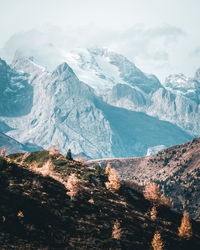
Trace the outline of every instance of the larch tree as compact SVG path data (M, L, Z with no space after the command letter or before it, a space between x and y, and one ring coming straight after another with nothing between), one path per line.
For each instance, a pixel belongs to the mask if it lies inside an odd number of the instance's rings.
M189 214L185 211L183 214L183 219L182 217L181 225L178 229L179 233L179 236L186 239L190 239L192 236L192 228L189 216Z
M108 175L110 171L111 167L111 165L109 161L108 162L106 166L105 173L106 174Z
M109 172L108 179L110 181L105 183L105 184L108 189L114 190L118 190L120 187L121 186L118 174L116 170L112 168L111 168Z
M155 183L150 183L149 185L145 186L145 188L143 192L144 193L144 197L148 200L157 205L159 205L161 199L161 195L158 185Z
M156 220L157 218L157 210L155 206L153 206L150 212L150 216L152 220Z
M61 150L61 148L58 142L57 142L53 143L53 144L50 149L50 155L54 156L59 155L59 153Z
M115 222L113 226L112 237L115 239L120 240L122 232L122 229L120 228L120 224L118 220L116 221Z
M71 199L71 200L75 200L73 199L77 196L79 189L79 180L76 175L75 173L74 173L70 175L68 179L66 184L65 185L66 189L70 190L67 193L67 195L69 195Z
M159 232L156 232L154 235L154 237L152 241L152 246L154 250L162 250L164 248L164 244L162 240L161 236Z
M84 164L84 160L82 156L82 154L81 154L76 158L76 162L77 161L81 163Z
M6 149L6 147L2 147L4 148L1 150L1 156L4 157L5 157Z

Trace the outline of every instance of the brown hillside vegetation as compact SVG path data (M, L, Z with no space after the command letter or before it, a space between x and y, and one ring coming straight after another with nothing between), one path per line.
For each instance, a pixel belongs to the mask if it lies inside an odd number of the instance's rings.
M123 182L118 190L112 192L106 188L105 184L109 180L103 170L98 172L94 169L86 166L79 162L65 159L61 154L52 155L47 151L40 151L35 153L25 154L15 154L5 158L0 157L0 243L1 249L136 249L152 249L152 241L156 232L159 231L166 249L186 250L187 249L200 249L200 223L191 220L193 233L192 237L188 240L179 236L178 228L181 225L182 215L170 210L168 207L162 206L157 207L156 219L152 221L150 213L152 207L152 203L144 198L142 193L127 187ZM69 177L73 172L79 180L79 190L74 200L70 200L65 184ZM49 172L37 171L45 166L47 171L46 162L51 162Z
M182 213L186 209L189 213L191 217L200 220L200 137L190 142L165 149L155 155L144 157L132 158L93 160L88 161L87 164L90 165L100 163L102 167L105 167L108 161L109 161L113 168L117 170L121 179L128 180L132 180L136 183L142 186L148 185L148 183L153 182L157 183L162 191L165 195L172 198L173 202L173 209Z

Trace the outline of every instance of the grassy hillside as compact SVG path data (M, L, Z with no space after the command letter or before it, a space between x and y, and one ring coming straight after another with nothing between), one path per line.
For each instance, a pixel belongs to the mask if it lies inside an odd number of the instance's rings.
M178 227L180 226L182 215L172 211L167 207L161 205L158 209L157 220L152 220L149 215L152 205L149 201L145 200L141 192L129 187L125 182L121 184L120 189L114 192L109 191L105 186L107 178L103 170L90 168L79 162L67 160L62 156L58 154L50 154L49 151L40 151L35 153L25 154L17 154L11 155L5 158L0 157L0 186L1 190L0 195L0 243L1 249L152 249L151 242L156 231L160 233L166 249L200 249L200 223L192 221L193 235L190 240L181 239L178 235ZM80 183L80 190L75 200L71 200L66 191L65 183L70 173L75 173L79 179ZM122 232L120 241L112 237L112 228L117 219L119 221ZM49 162L49 170L45 172L46 162Z

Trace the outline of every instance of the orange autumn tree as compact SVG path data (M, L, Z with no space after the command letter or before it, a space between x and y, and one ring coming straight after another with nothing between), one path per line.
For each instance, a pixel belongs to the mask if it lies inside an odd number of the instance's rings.
M120 224L118 220L116 221L115 222L113 226L112 237L115 239L120 240L122 232L122 229L120 228Z
M161 196L161 195L158 185L155 183L151 183L146 186L145 187L144 192L143 190L144 196L145 198L153 203L155 203L155 204L159 203Z
M83 164L84 164L84 157L83 159L82 154L80 154L80 156L79 154L75 160Z
M106 174L108 175L110 171L111 167L111 165L109 161L108 162L106 166L105 173Z
M183 215L182 222L181 220L181 225L178 229L179 232L179 236L186 239L190 239L192 236L192 228L189 216L189 214L185 211Z
M154 237L152 241L152 246L154 250L162 250L164 247L164 243L162 241L161 236L159 232L156 232L154 235Z
M5 157L6 149L6 147L2 147L4 148L1 150L1 156L4 157Z
M69 195L71 199L71 200L75 200L73 199L77 196L79 189L79 179L77 178L75 173L74 173L70 175L68 179L66 184L65 185L66 189L70 190L67 193L67 195Z
M144 188L143 192L145 199L146 199L153 203L154 206L158 206L163 205L167 206L172 207L173 202L172 201L172 200L167 198L163 193L162 195L159 189L159 186L155 183L150 183Z
M114 190L118 190L120 187L121 186L118 174L116 170L112 168L111 168L109 172L108 179L110 181L105 183L105 184L108 190L109 189Z
M156 220L157 218L157 211L155 206L153 206L150 212L150 216L152 220Z

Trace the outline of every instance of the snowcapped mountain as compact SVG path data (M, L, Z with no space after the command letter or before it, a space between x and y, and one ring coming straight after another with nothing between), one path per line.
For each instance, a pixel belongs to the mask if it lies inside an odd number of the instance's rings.
M105 93L105 91L111 89L118 84L124 84L129 86L137 90L143 91L145 93L149 93L162 86L159 81L155 76L145 74L135 66L135 64L131 62L126 58L119 54L112 52L107 49L95 49L79 49L72 51L69 53L64 53L63 57L66 61L73 69L79 79L85 82L95 89L97 93Z
M200 136L200 109L200 71L198 70L194 78L188 78L182 74L172 75L168 76L163 86L154 75L149 75L144 73L140 70L131 62L126 58L116 53L111 52L106 49L78 49L68 53L64 53L63 56L68 64L73 68L77 76L88 84L95 89L96 93L103 98L104 101L112 105L130 110L143 112L149 115L175 124L192 135L195 136Z
M0 85L3 86L3 96L11 86L15 86L15 94L10 96L9 103L10 107L8 111L4 112L3 99L0 99L0 111L1 115L0 119L2 128L7 129L6 134L25 144L28 143L46 148L50 148L55 142L59 143L64 154L70 147L75 155L81 153L91 158L112 157L140 156L146 154L148 148L160 145L170 146L178 143L182 143L191 139L191 136L175 125L136 111L144 109L147 105L149 101L147 96L151 96L159 90L164 89L156 77L144 74L132 63L122 56L106 50L79 50L80 55L66 53L66 62L59 65L55 70L48 72L45 67L38 64L37 58L33 57L24 57L21 53L17 52L10 67L2 59L0 64L1 80ZM114 89L120 94L127 93L128 97L125 102L135 102L136 109L129 110L125 107L118 107L110 105L109 99ZM15 104L23 102L27 103L22 110L20 105L15 108ZM84 51L87 55L80 54Z
M19 116L24 115L29 113L32 105L33 88L29 85L27 80L28 78L26 74L24 73L17 72L13 69L10 68L6 63L6 62L0 59L0 91L1 95L0 108L0 115L13 116Z

